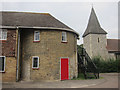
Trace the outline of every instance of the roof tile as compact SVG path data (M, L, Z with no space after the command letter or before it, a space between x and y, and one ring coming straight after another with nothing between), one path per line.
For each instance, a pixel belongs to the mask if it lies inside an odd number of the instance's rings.
M19 26L34 27L46 27L54 28L69 29L66 31L71 31L75 33L79 36L77 32L76 32L71 28L66 25L60 21L58 20L48 13L39 13L23 12L17 12L5 11L1 11L0 13L2 16L2 18L0 18L0 22L1 20L0 25L5 26L16 26L14 27Z
M110 51L120 51L120 45L119 47L120 41L120 39L107 39L107 50Z

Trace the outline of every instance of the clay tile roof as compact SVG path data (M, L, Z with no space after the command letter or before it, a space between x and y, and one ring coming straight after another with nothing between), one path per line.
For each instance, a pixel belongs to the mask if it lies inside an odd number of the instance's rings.
M89 34L107 34L107 32L102 29L100 25L96 15L94 9L92 8L90 16L88 23L88 25L83 35L83 37L84 37Z
M60 21L58 20L48 13L39 13L23 12L18 12L4 11L0 11L0 16L2 16L2 18L0 18L0 22L1 20L0 25L5 26L19 26L34 27L46 27L55 28L68 29L66 30L71 31L75 33L79 36L80 35L71 28L66 25Z
M110 51L117 51L118 52L119 51L120 53L120 48L119 43L120 45L120 39L107 39L107 50Z

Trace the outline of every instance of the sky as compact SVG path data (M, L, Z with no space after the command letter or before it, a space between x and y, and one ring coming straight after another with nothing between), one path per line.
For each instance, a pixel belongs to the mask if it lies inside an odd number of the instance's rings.
M36 0L11 0L11 2L7 0L2 0L0 3L0 10L5 11L13 11L32 12L45 13L49 13L62 22L73 29L79 33L80 37L80 38L78 41L78 43L79 45L83 43L83 39L82 36L85 31L85 30L87 26L91 10L92 6L93 6L94 9L98 18L99 22L101 26L108 34L107 33L107 38L116 39L118 38L118 0L106 0L106 2L101 0L84 0L84 2L81 0L68 0L70 1L64 0L58 0L57 2L54 0L38 0L40 1Z

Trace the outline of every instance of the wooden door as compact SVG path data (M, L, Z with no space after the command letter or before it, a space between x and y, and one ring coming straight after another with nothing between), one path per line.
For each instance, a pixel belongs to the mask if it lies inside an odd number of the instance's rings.
M67 58L61 58L61 80L68 80L69 78L69 59Z

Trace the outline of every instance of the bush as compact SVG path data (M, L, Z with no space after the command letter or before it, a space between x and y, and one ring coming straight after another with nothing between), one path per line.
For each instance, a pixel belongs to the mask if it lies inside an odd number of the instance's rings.
M95 57L92 59L95 64L97 67L100 73L104 73L115 72L119 72L120 70L117 69L120 67L120 66L118 67L119 60L110 59L106 60L102 59L100 56L96 56L98 57Z

